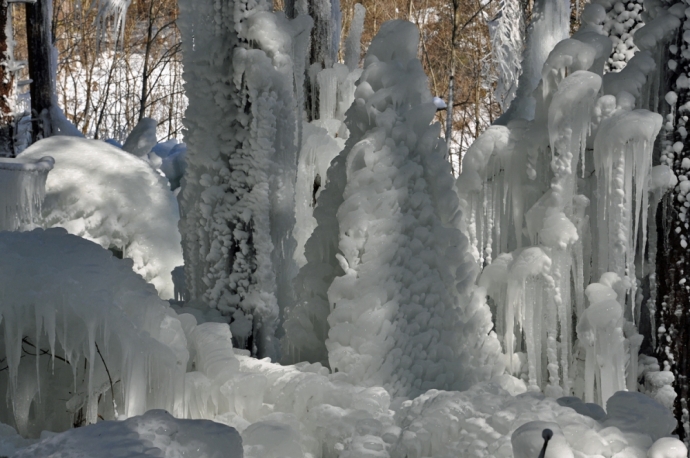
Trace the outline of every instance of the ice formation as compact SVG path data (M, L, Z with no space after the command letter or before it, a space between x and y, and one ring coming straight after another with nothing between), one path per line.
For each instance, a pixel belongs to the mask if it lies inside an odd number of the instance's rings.
M48 156L33 159L23 158L0 158L0 231L12 231L31 226L41 211L41 206L45 196L47 176L54 166L54 159Z
M118 42L124 34L125 30L125 20L127 11L131 3L131 0L98 0L97 4L98 8L97 20L97 24L99 28L99 40L104 40L107 34L110 33L110 39L116 47Z
M509 107L515 95L521 68L521 59L524 43L525 26L522 11L522 6L519 0L501 0L498 15L489 24L492 45L492 57L496 66L497 76L496 97L504 111Z
M580 32L558 43L543 61L540 85L533 83L534 112L525 111L524 87L520 86L516 100L498 125L488 129L468 150L457 185L467 216L467 231L477 263L484 269L478 284L486 289L495 315L496 329L506 355L510 373L523 376L531 390L543 389L549 396L576 395L603 405L618 390L638 391L638 355L643 337L637 332L640 316L638 280L646 274L650 195L663 184L653 185L652 155L654 143L663 123L660 115L637 107L655 108L655 49L680 25L675 10L659 9L634 36L640 50L637 54L610 58L612 46L606 32L622 33L606 12L614 8L627 30L634 27L639 11L635 2L608 4L596 2L585 7ZM534 44L529 44L523 64L523 79L535 57ZM606 62L628 62L615 68L620 72L603 75ZM656 181L670 181L659 176Z
M349 131L345 123L345 113L354 100L355 84L363 71L357 67L360 59L359 37L364 19L364 8L357 4L347 43L346 59L348 66L338 63L317 73L316 78L319 85L320 117L307 124L303 124L302 147L299 155L295 201L296 224L293 234L296 240L295 259L302 269L295 280L296 305L286 312L283 327L285 333L282 340L283 362L292 363L303 361L320 362L326 365L328 360L325 342L328 332L327 317L331 309L327 297L327 290L338 270L334 270L330 264L320 262L322 254L331 252L331 248L324 246L317 248L319 237L309 243L310 248L306 247L313 231L323 224L324 204L318 202L327 182L333 178L327 174L331 162L342 150L349 135ZM334 233L331 226L325 225L319 231L325 230Z
M633 38L638 30L645 25L643 18L643 0L596 0L592 2L601 6L603 10L599 14L603 13L599 19L603 31L611 39L613 46L613 51L607 60L606 67L607 71L616 72L622 70L638 50Z
M275 334L280 320L280 309L291 306L293 301L292 282L297 269L293 258L295 243L292 234L294 223L294 191L297 168L297 102L300 98L299 76L305 54L300 54L301 38L312 24L307 15L290 20L271 12L271 2L250 3L237 0L218 3L189 1L180 3L187 93L192 94L186 115L187 170L180 197L182 215L180 224L188 288L193 299L204 301L227 316L229 321L248 324L236 325L234 339L257 355L279 357Z
M172 298L174 294L171 271L182 263L180 236L176 227L179 216L177 203L165 180L147 162L104 142L73 137L57 136L37 142L19 156L21 160L37 160L49 154L55 159L55 165L46 182L46 197L36 224L44 228L63 227L73 234L87 238L132 260L134 270L155 286L163 298Z
M541 78L542 67L549 54L556 44L569 36L570 0L535 0L532 11L532 20L526 33L527 37L521 65L521 72L518 83L515 99L499 122L503 124L515 117L519 117L530 120L535 116L536 102L532 95Z
M3 353L6 370L0 376L0 389L7 393L7 401L0 409L0 421L14 425L22 435L37 435L44 429L60 431L81 423L96 423L97 417L116 418L120 413L129 416L140 414L151 408L164 408L178 416L183 414L183 378L189 356L180 322L166 303L159 299L154 288L131 270L131 261L119 261L108 251L91 242L69 234L63 229L36 230L29 232L0 232L0 292L0 313L2 317Z
M328 357L331 368L347 375L351 381L369 386L384 386L395 396L414 394L430 388L464 388L501 370L495 337L489 333L491 326L488 307L471 286L476 270L467 252L468 245L458 226L461 220L448 163L444 159L438 125L430 125L436 110L420 62L416 59L417 29L406 21L393 21L383 25L368 51L363 72L355 92L355 102L345 118L350 134L345 150L332 162L325 190L319 196L315 215L319 224L306 246L307 263L299 274L311 279L312 298L303 306L315 314L328 314ZM461 364L474 370L461 370Z

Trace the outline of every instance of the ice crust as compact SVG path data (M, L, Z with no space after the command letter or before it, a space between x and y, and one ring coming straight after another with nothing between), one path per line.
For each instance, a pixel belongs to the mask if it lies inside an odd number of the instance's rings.
M45 139L34 144L19 156L20 160L37 160L50 154L55 160L55 165L46 182L46 197L36 223L40 228L63 227L73 234L89 239L108 249L112 248L121 252L125 258L133 259L133 269L149 282L153 283L162 298L173 298L174 292L171 273L174 268L182 264L180 235L176 228L179 217L177 202L166 181L145 161L104 142L73 137L58 136Z

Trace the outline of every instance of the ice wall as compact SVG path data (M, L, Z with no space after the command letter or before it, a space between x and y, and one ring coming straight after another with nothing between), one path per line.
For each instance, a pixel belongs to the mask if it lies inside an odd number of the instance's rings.
M187 93L191 95L185 118L188 168L180 197L182 218L180 223L188 288L193 299L203 301L229 318L237 344L257 355L278 357L275 335L282 309L292 306L292 280L296 273L293 236L295 179L297 171L298 120L302 118L295 93L304 57L294 45L310 29L311 21L301 15L290 21L282 15L271 13L271 3L238 1L211 2L186 1L180 3Z
M615 390L638 390L638 353L642 338L637 331L639 316L638 281L646 272L639 267L648 263L647 245L649 197L659 185L652 185L652 151L662 123L661 115L634 107L654 105L656 47L672 33L679 23L675 9L658 8L642 29L635 25L640 12L636 2L606 4L595 2L584 9L581 29L570 38L558 42L543 61L539 85L533 84L534 114L521 110L520 94L502 120L503 125L490 127L469 149L463 161L463 171L456 183L467 215L467 231L477 263L484 269L478 283L486 289L495 313L496 329L508 360L509 371L524 378L530 388L554 396L574 394L604 405ZM635 42L641 51L631 58L615 48L605 34L630 30L636 29ZM613 59L628 65L618 65L619 72L602 75ZM589 294L606 288L612 294ZM531 47L525 55L535 57Z
M45 187L48 174L54 166L54 158L47 156L33 159L0 158L0 231L14 231L22 228L31 227L35 222L35 218L40 215L41 207L45 194Z

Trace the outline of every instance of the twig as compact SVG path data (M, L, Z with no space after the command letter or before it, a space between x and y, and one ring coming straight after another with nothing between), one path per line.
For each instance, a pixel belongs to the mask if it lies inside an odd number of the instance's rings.
M117 408L115 400L115 394L112 379L108 367L100 350L96 342L95 344L97 352L100 357L102 362L104 365L109 381L111 389L111 398L113 406L114 412L117 416Z

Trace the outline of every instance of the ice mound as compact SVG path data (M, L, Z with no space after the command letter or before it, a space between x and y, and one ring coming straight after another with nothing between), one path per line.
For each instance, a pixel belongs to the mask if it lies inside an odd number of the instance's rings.
M15 426L22 435L35 436L43 430L62 431L74 425L95 423L99 417L107 419L140 414L151 408L164 408L178 415L182 414L183 377L189 356L181 323L167 303L159 298L154 288L131 270L131 260L117 260L110 252L91 242L69 234L62 228L26 232L0 232L0 305L2 350L6 371L0 371L0 392L7 392L8 403L0 403L0 421Z
M33 145L18 157L24 160L36 160L48 155L55 159L55 165L46 182L46 195L41 214L36 223L44 228L63 227L71 233L91 240L106 248L121 252L124 257L132 260L134 270L155 286L161 297L166 299L174 297L174 288L171 275L172 270L183 263L180 236L177 227L179 216L177 202L166 181L145 161L104 142L71 137L58 136L45 139Z
M151 410L143 415L130 418L124 421L108 421L68 431L46 439L15 454L15 458L57 458L80 457L117 458L121 457L134 458L160 457L171 458L243 458L242 440L237 431L225 425L206 420L179 420L162 410Z

